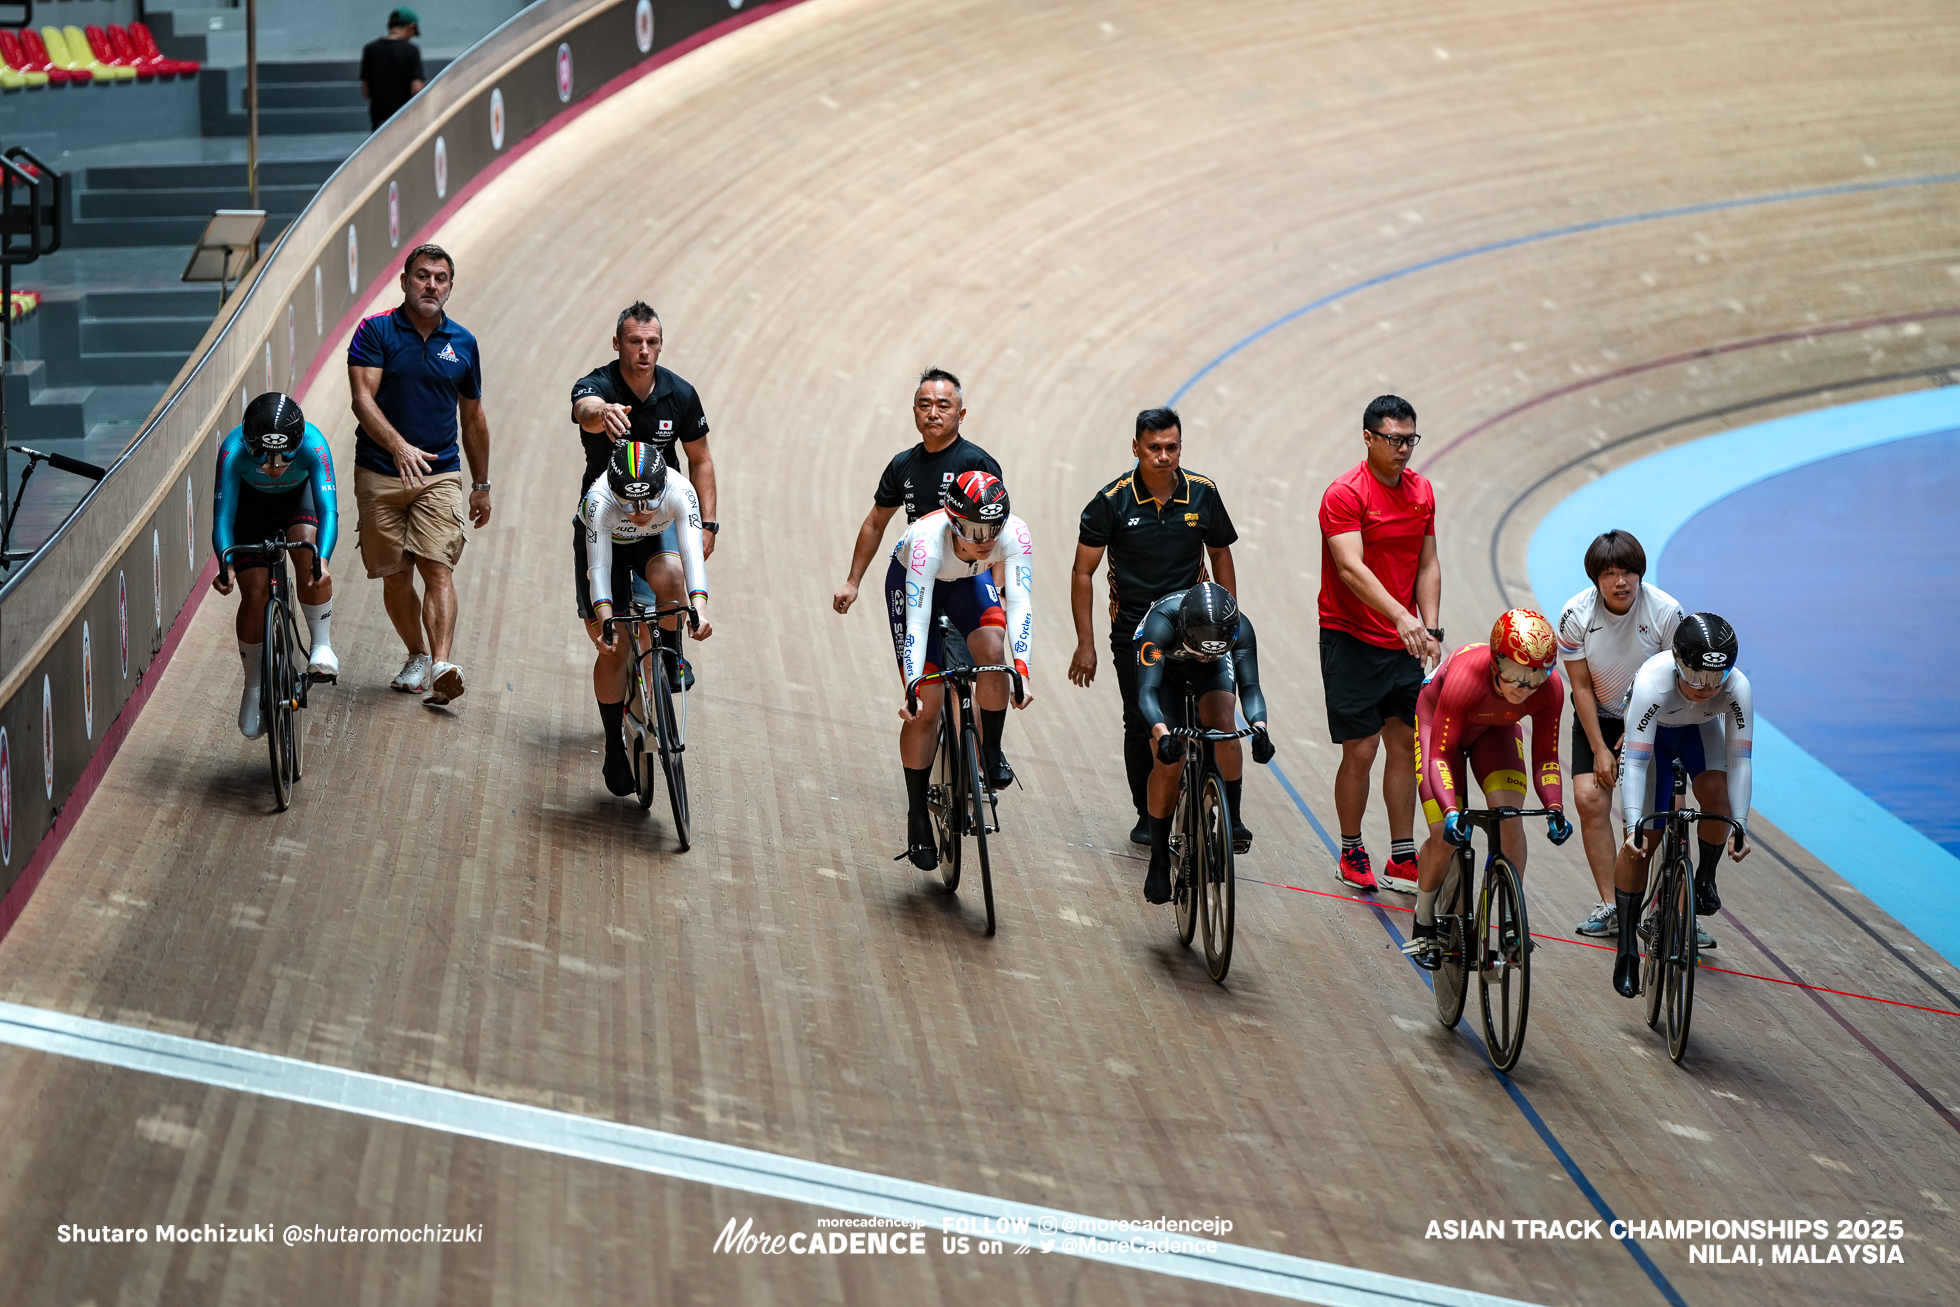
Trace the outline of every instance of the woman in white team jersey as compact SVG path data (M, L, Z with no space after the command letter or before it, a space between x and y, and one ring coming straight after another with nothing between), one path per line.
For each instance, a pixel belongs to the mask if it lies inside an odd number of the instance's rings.
M1613 891L1615 850L1620 838L1612 824L1611 803L1623 726L1621 706L1635 674L1648 659L1668 648L1684 611L1673 597L1643 579L1648 564L1643 547L1631 533L1615 529L1599 535L1587 549L1583 565L1592 584L1565 604L1558 625L1558 646L1572 700L1571 783L1586 855L1597 892L1598 904L1576 930L1583 935L1609 939L1618 932Z
M1737 862L1749 853L1746 826L1752 798L1753 692L1746 675L1737 669L1738 641L1729 622L1706 611L1683 617L1667 653L1655 655L1636 672L1625 706L1624 764L1621 779L1623 817L1628 836L1617 857L1615 890L1619 931L1614 985L1624 997L1639 995L1637 919L1647 882L1649 860L1660 842L1656 829L1639 830L1641 818L1672 807L1672 763L1678 759L1692 778L1723 774L1727 785L1696 786L1696 804L1703 811L1734 818L1736 827L1701 822L1694 886L1696 915L1712 915L1721 908L1715 875L1725 842Z

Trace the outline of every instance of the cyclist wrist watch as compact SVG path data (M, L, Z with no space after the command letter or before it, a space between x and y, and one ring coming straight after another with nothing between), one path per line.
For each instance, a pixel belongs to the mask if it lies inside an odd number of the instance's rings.
M1445 633L1443 628L1426 628L1429 634L1437 640L1439 644L1445 641Z
M489 491L492 487L491 481L483 481L481 482L473 482L471 486L471 491Z
M700 529L709 533L718 534L719 530L719 523L716 521L703 521L700 525Z

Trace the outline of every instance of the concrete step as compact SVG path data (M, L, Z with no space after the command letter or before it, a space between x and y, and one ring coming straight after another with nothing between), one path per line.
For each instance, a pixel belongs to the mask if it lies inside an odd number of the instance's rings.
M186 262L208 220L208 214L203 217L84 219L72 221L64 230L64 243L75 248L107 248L141 246L178 246L183 248ZM266 248L291 221L290 215L269 216L261 241L261 249Z
M219 308L217 291L211 287L186 286L177 288L125 291L92 291L84 293L82 315L86 318L135 318L159 316L200 317L207 325Z
M357 108L262 109L259 116L259 130L262 135L291 135L362 131L369 128L367 111L364 104ZM246 136L248 129L246 116L242 111L219 118L207 117L204 124L204 136Z
M359 81L272 83L262 83L259 92L259 102L262 113L274 109L339 108L356 107L365 110L365 103L360 93Z
M75 175L74 188L95 191L174 190L201 188L243 188L247 177L244 163L203 163L199 162L87 167ZM342 163L341 158L260 162L259 179L261 186L318 186L324 183Z
M189 188L173 190L101 190L92 185L76 193L76 216L81 219L133 219L179 217L209 218L217 208L238 209L250 207L250 192L245 188ZM259 206L269 213L295 217L318 191L317 185L271 186L261 184L258 193Z
M199 316L93 319L85 317L80 324L81 353L84 359L97 355L146 354L175 351L179 362L193 350L211 323L211 314Z

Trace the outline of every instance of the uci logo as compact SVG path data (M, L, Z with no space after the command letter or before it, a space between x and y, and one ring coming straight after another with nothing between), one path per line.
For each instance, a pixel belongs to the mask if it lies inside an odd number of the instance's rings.
M1702 660L1705 664L1718 667L1724 665L1728 662L1728 656L1724 653L1717 651L1709 651L1704 654Z
M624 487L625 497L636 499L650 497L652 488L649 482L640 481L628 483Z

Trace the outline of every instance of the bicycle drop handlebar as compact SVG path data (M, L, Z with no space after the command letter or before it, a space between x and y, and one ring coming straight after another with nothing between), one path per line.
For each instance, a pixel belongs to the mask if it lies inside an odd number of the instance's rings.
M698 612L691 604L675 601L649 609L636 603L628 613L602 619L602 634L610 636L615 625L625 626L644 625L683 611L687 616L690 631L699 629Z
M909 712L916 714L919 708L917 689L919 685L931 680L949 681L969 686L980 674L1002 672L1009 676L1012 684L1012 699L1018 703L1025 699L1023 679L1017 668L1007 665L980 665L953 667L920 678L907 687L907 706Z
M256 543L240 542L226 548L220 555L220 576L228 574L231 555L238 553L258 553L276 556L300 549L310 551L314 558L314 580L318 582L320 575L320 556L315 542L279 538Z

